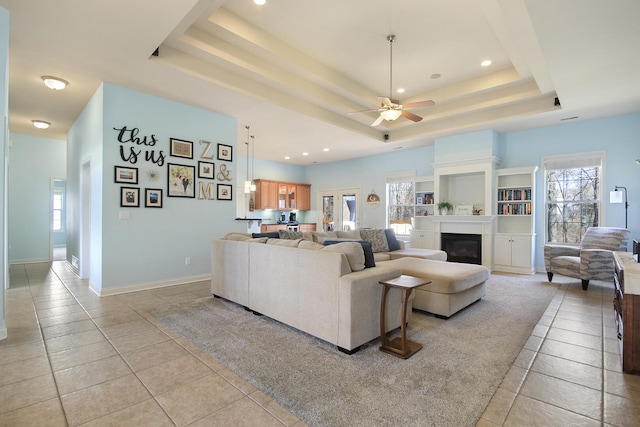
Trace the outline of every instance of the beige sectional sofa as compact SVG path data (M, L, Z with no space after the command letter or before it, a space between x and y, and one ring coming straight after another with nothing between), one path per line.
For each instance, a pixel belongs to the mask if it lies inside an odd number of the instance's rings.
M290 240L291 246L285 246L276 239L253 239L241 241L220 238L212 239L212 294L234 302L338 346L341 351L352 353L362 345L380 336L380 314L381 291L380 280L399 276L402 272L392 267L379 266L365 269L362 250L358 243L347 242L320 249L318 243L306 242L318 246L314 249L298 248L300 240ZM388 295L386 324L389 331L399 327L401 323L402 304L400 291ZM354 249L359 252L361 268L354 270L346 254Z
M489 270L482 266L444 262L447 256L443 251L405 248L402 242L387 242L394 250L384 246L380 231L355 231L340 233L300 233L280 232L282 239L259 237L244 233L234 233L212 240L211 264L212 270L212 295L238 303L251 311L262 314L336 345L342 352L353 353L362 345L380 336L381 280L407 274L429 278L433 283L416 290L407 309L407 322L411 319L412 307L429 312L441 317L447 317L485 296L485 283L489 276ZM401 292L393 288L387 298L386 323L388 332L401 326L402 312ZM365 250L368 246L374 251L375 267L365 268ZM326 240L333 240L334 244L325 247ZM369 242L361 245L362 240Z

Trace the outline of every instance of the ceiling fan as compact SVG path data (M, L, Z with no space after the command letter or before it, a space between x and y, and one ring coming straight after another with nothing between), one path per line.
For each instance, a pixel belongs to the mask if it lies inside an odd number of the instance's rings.
M388 35L387 38L390 44L390 72L389 97L378 96L381 103L381 107L376 109L372 109L350 112L347 114L354 114L372 112L380 112L380 116L370 125L373 127L377 126L384 120L393 121L402 116L414 122L419 122L423 118L406 110L417 108L426 107L435 105L434 101L430 100L414 102L402 105L399 101L392 99L393 56L393 43L396 37L395 35Z

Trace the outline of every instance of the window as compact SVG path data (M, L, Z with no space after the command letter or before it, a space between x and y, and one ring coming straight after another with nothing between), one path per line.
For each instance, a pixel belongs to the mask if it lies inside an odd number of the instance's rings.
M604 154L599 153L566 157L557 157L545 159L547 199L546 221L547 233L547 243L560 243L579 244L588 227L598 226L600 219L602 166Z
M62 231L62 221L63 199L63 193L55 191L53 195L53 203L52 216L53 214L52 223L52 227L53 231Z
M415 191L415 174L409 174L405 173L387 177L387 227L393 229L396 235L401 235L408 236L413 228L412 223L412 219L414 215Z

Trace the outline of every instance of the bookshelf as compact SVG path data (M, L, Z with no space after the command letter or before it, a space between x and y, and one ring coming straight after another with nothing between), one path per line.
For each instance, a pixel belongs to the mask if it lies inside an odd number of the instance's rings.
M415 192L413 226L411 233L411 246L417 248L429 248L433 247L433 239L431 235L433 228L431 220L435 210L434 180L432 175L425 177L416 177L415 182Z
M500 271L530 274L534 274L535 230L535 178L538 167L531 167L496 169L497 182L496 195L496 232L494 236L494 269Z

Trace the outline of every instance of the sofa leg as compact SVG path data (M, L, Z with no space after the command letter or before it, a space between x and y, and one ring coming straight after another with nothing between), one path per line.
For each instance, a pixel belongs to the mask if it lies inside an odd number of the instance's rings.
M583 290L587 290L589 284L589 280L584 280L583 278L582 282L582 286Z
M337 348L339 351L348 355L351 355L357 352L361 349L362 346L359 346L351 350L348 350L344 348L338 346Z
M550 282L552 282L553 274L552 272L547 272L548 280Z

